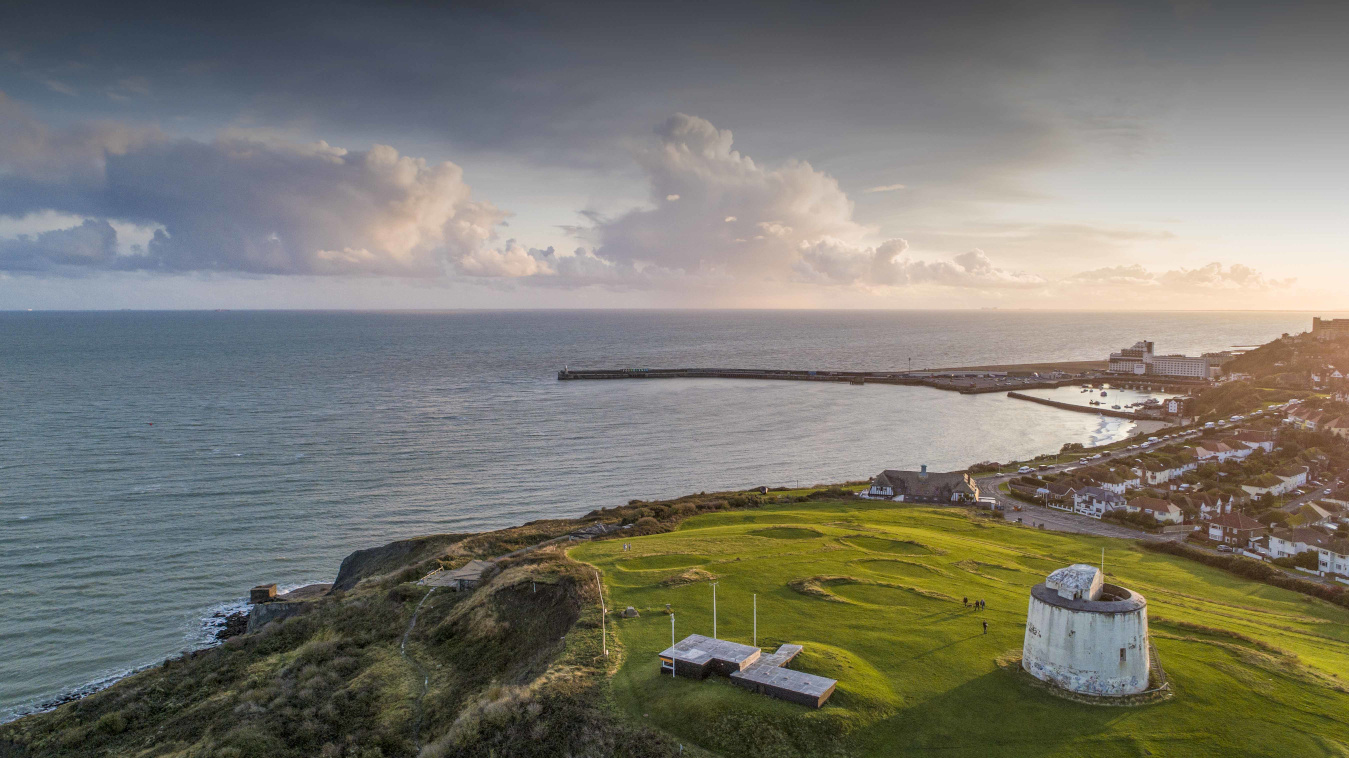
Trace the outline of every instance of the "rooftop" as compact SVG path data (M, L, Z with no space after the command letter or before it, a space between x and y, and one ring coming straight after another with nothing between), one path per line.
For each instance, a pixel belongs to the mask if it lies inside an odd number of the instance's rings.
M1048 589L1053 590L1065 598L1095 600L1100 594L1103 580L1100 572L1096 567L1085 564L1074 564L1070 566L1058 569L1049 574L1044 584Z
M822 697L837 684L836 680L781 667L780 665L770 665L766 662L754 664L742 671L732 673L731 678L772 686L803 694L815 698Z
M1136 611L1146 606L1146 601L1142 595L1122 587L1109 584L1102 584L1098 600L1066 598L1045 583L1034 585L1031 592L1033 598L1047 604L1075 611L1102 613L1126 613Z
M739 664L760 654L760 648L694 634L687 637L660 653L660 656L701 665L714 659Z

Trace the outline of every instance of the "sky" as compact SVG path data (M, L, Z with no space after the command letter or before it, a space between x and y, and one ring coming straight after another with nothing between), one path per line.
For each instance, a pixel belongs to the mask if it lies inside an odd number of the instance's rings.
M169 308L782 308L1349 309L1349 190L1348 3L1202 2L804 3L651 3L30 3L0 11L0 309Z

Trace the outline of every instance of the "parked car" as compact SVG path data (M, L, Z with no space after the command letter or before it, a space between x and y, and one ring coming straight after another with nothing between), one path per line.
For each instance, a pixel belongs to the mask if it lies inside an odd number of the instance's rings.
M1228 545L1220 545L1217 547L1217 551L1227 553L1234 552L1233 548Z
M1018 473L1023 474L1032 472L1032 469L1028 466L1023 466L1018 469Z

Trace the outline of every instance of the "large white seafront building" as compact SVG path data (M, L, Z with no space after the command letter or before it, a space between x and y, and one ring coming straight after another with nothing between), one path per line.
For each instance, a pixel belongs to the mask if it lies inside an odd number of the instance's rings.
M1110 354L1108 362L1108 372L1142 376L1162 376L1207 379L1211 378L1213 366L1209 357L1205 356L1198 357L1179 355L1156 355L1153 341L1139 341L1132 346Z

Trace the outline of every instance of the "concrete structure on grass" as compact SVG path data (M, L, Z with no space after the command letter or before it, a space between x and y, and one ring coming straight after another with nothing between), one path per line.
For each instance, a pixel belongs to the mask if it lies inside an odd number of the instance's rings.
M475 559L458 568L449 570L441 569L432 572L417 583L421 585L435 587L446 587L453 591L467 591L476 589L482 582L483 578L495 565L492 561L477 560Z
M783 644L775 653L763 656L760 648L694 634L687 637L659 654L662 674L702 679L712 672L727 676L738 686L773 697L818 708L833 694L837 680L793 670L787 667L803 649L801 645Z
M1103 583L1101 572L1095 566L1075 564L1050 573L1045 582L1031 588L1021 667L1033 676L1069 691L1094 696L1117 697L1142 693L1149 688L1150 654L1146 602L1141 595L1125 588Z

